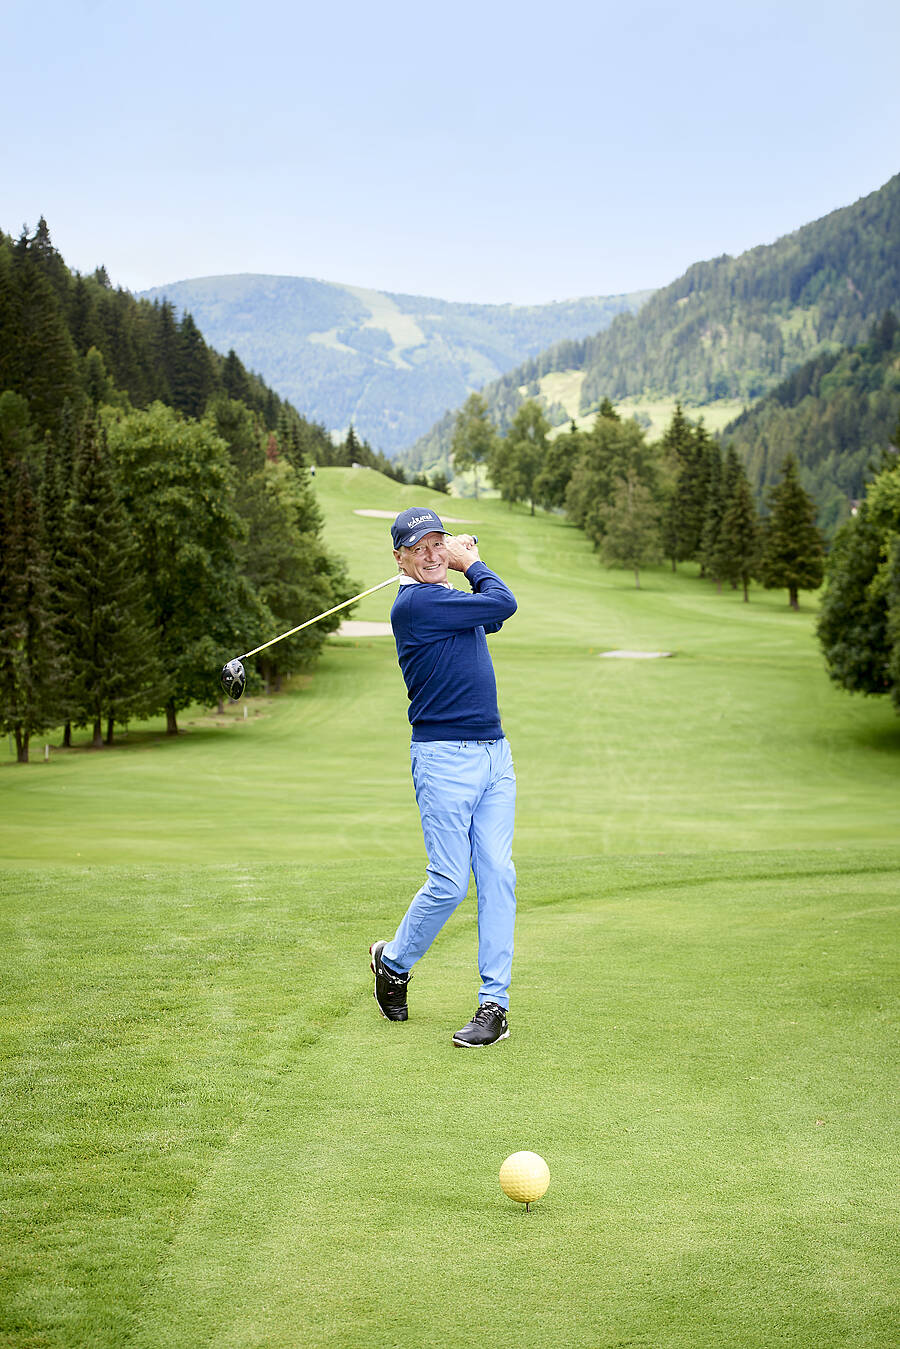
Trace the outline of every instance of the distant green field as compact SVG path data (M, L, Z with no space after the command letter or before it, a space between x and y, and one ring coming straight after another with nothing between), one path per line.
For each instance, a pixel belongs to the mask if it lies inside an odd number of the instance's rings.
M459 518L519 597L520 611L491 642L519 783L516 859L521 891L509 1041L476 1055L451 1049L450 1034L470 1016L477 990L471 906L456 915L412 981L410 1023L385 1024L373 1005L366 946L391 931L422 876L423 851L409 774L405 696L391 638L332 638L314 674L277 697L182 716L184 735L168 740L158 720L99 753L82 745L23 766L0 761L4 1179L0 1343L18 1346L465 1346L491 1340L518 1346L892 1346L897 1342L892 1014L895 1010L900 721L883 702L851 699L829 684L813 634L813 603L793 615L781 593L719 594L685 570L648 572L637 592L629 574L603 570L580 533L558 518L399 487L369 470L329 470L315 478L329 536L362 588L392 574L387 520L356 514L425 502ZM500 1193L496 1174L505 1155L523 1147L543 1153L552 1169L549 1194L527 1216ZM361 603L353 618L384 620L393 594L387 589ZM662 661L605 659L614 648L671 651Z

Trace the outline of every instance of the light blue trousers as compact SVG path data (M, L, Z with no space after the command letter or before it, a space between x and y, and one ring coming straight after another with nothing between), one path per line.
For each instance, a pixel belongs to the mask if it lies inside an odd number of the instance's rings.
M511 752L506 738L493 741L462 741L412 742L411 749L412 772L428 859L426 881L413 899L392 940L381 953L388 966L404 974L424 955L447 920L467 895L470 869L476 883L478 911L478 957L481 982L479 1002L493 1001L508 1009L513 949L516 874L511 855L514 824L516 784Z

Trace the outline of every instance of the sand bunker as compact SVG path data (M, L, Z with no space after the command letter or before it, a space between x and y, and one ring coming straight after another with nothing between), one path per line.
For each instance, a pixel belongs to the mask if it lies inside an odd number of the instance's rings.
M621 649L615 649L598 653L605 658L638 659L651 659L671 657L673 653L666 651L645 651Z

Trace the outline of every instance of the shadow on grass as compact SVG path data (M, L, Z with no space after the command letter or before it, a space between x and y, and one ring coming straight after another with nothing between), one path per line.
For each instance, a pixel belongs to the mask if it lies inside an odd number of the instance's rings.
M900 716L895 716L893 722L886 722L881 725L847 726L841 729L840 737L848 747L866 749L876 752L900 756Z
M61 743L62 729L57 727L49 736L32 737L28 764L20 766L15 757L15 750L10 750L9 757L0 762L0 767L26 767L45 763L44 746L50 744L50 761L102 754L126 753L130 750L142 750L179 744L187 738L197 743L204 743L235 726L266 718L272 705L272 696L262 699L252 699L245 703L231 704L221 712L216 709L195 712L181 721L176 735L168 735L165 730L144 726L133 729L124 728L116 731L112 744L94 745L92 738L85 738L67 747ZM248 714L244 716L244 706Z

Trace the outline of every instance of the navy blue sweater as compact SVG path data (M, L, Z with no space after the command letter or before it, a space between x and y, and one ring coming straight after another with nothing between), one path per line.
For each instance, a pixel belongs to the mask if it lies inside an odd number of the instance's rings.
M413 741L502 739L503 735L497 703L496 682L485 634L496 632L517 609L515 598L503 581L480 560L471 564L465 574L473 590L471 594L432 583L402 584L391 608L391 620L400 664L410 700L409 714Z

